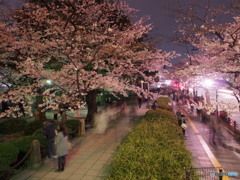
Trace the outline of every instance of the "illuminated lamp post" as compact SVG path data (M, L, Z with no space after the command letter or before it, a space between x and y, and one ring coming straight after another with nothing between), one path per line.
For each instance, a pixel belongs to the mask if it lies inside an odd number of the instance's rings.
M143 85L144 81L142 79L141 81L141 89L143 89Z
M216 82L212 80L208 79L207 79L203 82L203 86L206 87L212 87L215 83L216 87L216 116L218 116L218 86Z
M48 79L47 81L46 79L46 83L49 85L53 84L52 83L52 80Z

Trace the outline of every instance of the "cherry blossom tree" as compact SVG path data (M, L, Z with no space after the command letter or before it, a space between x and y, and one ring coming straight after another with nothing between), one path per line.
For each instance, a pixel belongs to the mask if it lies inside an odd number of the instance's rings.
M227 84L234 90L234 94L239 103L240 88L239 87L240 82L239 81L239 68L240 64L239 55L239 37L240 32L239 15L236 15L239 10L240 9L234 8L226 10L226 7L216 8L205 7L202 11L195 11L194 13L194 9L191 5L188 15L183 13L179 20L181 24L179 27L179 31L182 35L180 38L180 40L188 44L198 50L193 54L187 54L191 62L188 66L181 70L176 73L177 76L192 81L198 76L200 77L207 76L211 77L215 77L226 80ZM202 12L200 14L195 12ZM219 21L223 19L225 21Z
M34 80L33 84L23 86L19 86L11 92L16 99L20 96L33 96L37 93L40 96L46 96L52 101L46 101L41 107L55 109L58 103L81 106L82 104L82 97L86 95L88 110L88 115L86 121L91 122L93 115L97 110L96 96L102 88L111 89L113 94L120 94L127 96L127 91L132 91L139 94L143 91L137 84L136 80L140 77L147 81L153 80L144 74L145 71L155 72L175 56L175 52L167 53L155 48L149 48L146 42L139 40L151 29L151 25L144 25L144 17L133 23L127 23L122 19L130 16L135 11L119 0L118 2L101 1L101 3L94 0L84 0L80 1L68 0L59 0L58 3L50 2L48 7L39 5L35 3L28 3L20 10L16 12L17 25L11 31L15 33L18 38L14 45L15 50L20 52L20 60L17 64L18 70L21 73L15 74L21 77L25 76ZM45 85L48 79L52 81L52 85Z

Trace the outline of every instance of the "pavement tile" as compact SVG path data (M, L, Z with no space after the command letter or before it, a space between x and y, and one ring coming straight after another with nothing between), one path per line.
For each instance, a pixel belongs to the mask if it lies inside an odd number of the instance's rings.
M93 176L98 176L98 175L100 172L100 170L94 169L89 169L91 170L87 171L86 175Z
M93 176L87 175L81 178L83 179L80 180L96 180L97 179L96 176Z
M66 167L63 173L64 173L70 174L74 172L79 168L72 168Z
M74 172L73 175L85 175L89 169L88 169L83 166L81 167Z
M91 168L91 170L102 170L105 165L104 164L100 165L98 164L94 164Z
M49 172L42 177L46 178L55 178L62 172Z
M24 170L23 172L17 175L10 179L13 180L24 180L31 176L32 175L38 171L36 170Z
M57 179L65 180L69 179L72 175L72 173L68 173L62 172L64 173L60 173L56 178Z
M35 176L33 177L37 177L36 178L45 176L48 172L44 171L39 171L33 174Z
M83 175L77 174L79 175L73 175L68 178L68 180L81 180L82 179L84 175Z
M39 179L41 180L54 180L56 178L49 178L44 177L44 178Z

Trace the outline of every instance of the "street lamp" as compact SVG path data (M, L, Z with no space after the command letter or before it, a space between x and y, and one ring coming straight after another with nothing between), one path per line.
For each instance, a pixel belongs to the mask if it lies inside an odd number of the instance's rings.
M216 99L215 101L216 103L216 118L218 115L218 84L216 83L217 82L210 79L205 79L207 80L203 81L203 86L206 87L212 87L215 83L216 87L216 97L215 95Z
M142 79L141 81L141 89L143 89L143 85L144 81Z
M52 84L52 80L48 80L50 79L46 80L46 82L49 86L50 85Z

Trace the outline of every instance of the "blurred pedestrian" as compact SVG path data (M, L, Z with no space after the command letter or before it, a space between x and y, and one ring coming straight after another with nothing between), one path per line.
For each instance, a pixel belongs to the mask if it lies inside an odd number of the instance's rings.
M176 113L176 114L178 121L178 125L181 126L182 122L182 114L179 108L178 109Z
M47 141L47 154L48 158L52 158L53 155L55 155L55 151L54 142L56 134L55 128L55 124L51 122L47 121L44 121L43 124L42 134L44 135Z
M139 96L138 101L139 108L141 108L142 102L142 97L140 97Z
M57 120L58 118L58 113L59 113L58 109L54 109L56 110L53 110L54 118L54 120Z
M180 119L182 114L179 108L178 109L176 113L177 118Z
M55 142L56 144L56 154L58 158L58 167L57 171L64 171L65 166L66 162L66 157L68 153L69 144L68 139L68 132L66 126L64 124L60 124L58 129L57 130L57 134Z
M182 115L182 119L180 120L182 120L181 125L183 136L185 136L186 129L187 127L186 120L184 115Z
M153 105L151 106L151 110L152 109L156 110L157 108L157 101L154 101Z

